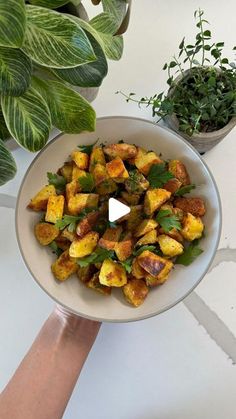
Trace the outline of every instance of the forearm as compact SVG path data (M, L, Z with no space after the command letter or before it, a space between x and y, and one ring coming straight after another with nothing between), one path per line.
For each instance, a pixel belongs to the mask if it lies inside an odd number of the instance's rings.
M0 397L0 415L1 419L58 419L62 417L65 409L81 370L98 332L100 324L98 323L74 316L63 317L54 312L48 319L44 325L34 343L13 377L5 389Z

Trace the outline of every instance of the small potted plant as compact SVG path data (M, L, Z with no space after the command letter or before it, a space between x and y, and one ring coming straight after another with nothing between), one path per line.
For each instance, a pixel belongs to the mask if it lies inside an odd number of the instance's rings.
M80 0L0 0L0 159L0 185L4 184L16 174L16 165L6 142L10 136L22 147L32 152L40 150L46 143L49 137L50 130L54 127L67 133L79 133L83 131L93 131L95 127L96 115L94 110L89 102L94 95L93 89L100 86L108 70L107 59L118 60L122 57L123 43L122 33L126 30L129 19L131 0L101 0L103 11L90 20ZM94 5L100 4L100 0L92 0Z
M167 83L169 87L167 94L163 92L150 97L144 97L137 101L140 104L144 104L148 106L152 106L153 115L165 120L169 126L187 140L201 153L208 151L217 144L229 133L236 123L236 64L223 56L223 52L224 42L212 42L211 33L205 26L210 23L203 18L204 12L199 9L194 14L198 31L194 44L187 44L184 38L180 44L178 56L174 56L170 63L164 65L163 70L167 70L168 76ZM136 100L133 93L125 97L127 101ZM232 50L236 50L235 46Z

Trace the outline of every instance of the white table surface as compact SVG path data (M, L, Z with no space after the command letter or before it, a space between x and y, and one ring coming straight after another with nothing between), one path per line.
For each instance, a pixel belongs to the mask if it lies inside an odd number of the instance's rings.
M235 307L236 285L236 224L234 220L236 204L236 167L235 163L236 149L236 130L233 130L223 142L204 156L218 184L223 206L223 228L219 249L211 269L197 289L185 301L169 311L152 319L130 324L104 324L83 371L64 416L67 419L235 419L236 378L236 326ZM225 2L188 0L134 0L131 23L125 38L124 56L120 62L110 62L109 73L94 104L98 116L111 115L131 115L152 119L150 109L140 109L134 104L128 104L113 92L120 89L126 92L134 91L141 96L155 93L165 89L165 73L161 70L164 63L176 52L180 40L186 35L190 39L194 35L193 12L200 5L206 12L206 18L212 22L211 28L217 40L224 40L229 48L236 44L234 37L236 6L235 0ZM1 271L0 316L0 388L4 387L32 342L40 327L52 309L53 303L34 282L23 263L17 246L14 227L14 199L25 171L34 156L18 148L14 153L18 167L18 173L15 179L0 189L0 263Z

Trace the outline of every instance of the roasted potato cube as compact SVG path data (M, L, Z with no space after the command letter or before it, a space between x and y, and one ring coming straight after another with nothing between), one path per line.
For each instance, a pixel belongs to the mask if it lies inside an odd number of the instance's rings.
M105 232L99 241L99 246L108 250L114 250L115 247L119 240L120 236L122 232L122 227L120 226L113 228L107 228Z
M27 207L35 211L41 211L46 210L49 197L50 196L56 196L56 191L54 185L46 185L33 197Z
M182 221L184 216L184 214L183 210L180 209L176 207L177 208L173 208L172 212L179 218L179 221Z
M173 194L180 188L182 184L180 180L176 178L173 178L171 179L163 185L163 188L167 190Z
M65 199L63 195L60 195L56 196L53 195L49 196L46 213L45 217L45 221L53 223L55 223L62 218L64 209L64 205Z
M94 147L92 151L90 157L89 171L92 172L97 164L104 166L106 165L106 163L104 153L102 148L100 147Z
M61 237L63 237L70 241L71 242L75 240L76 238L76 234L73 232L71 232L67 229L69 228L64 228L64 229L61 233Z
M76 215L80 213L84 208L90 208L97 207L98 203L99 196L100 195L91 193L89 194L83 193L79 193L69 199L68 204L68 210L71 215Z
M78 266L74 258L70 257L69 252L69 250L65 250L56 261L52 264L51 268L54 275L56 279L62 281L66 280L69 276L76 272L78 268Z
M161 279L166 276L167 276L173 265L173 263L157 255L152 252L145 250L137 257L137 260L140 266L149 274L160 279Z
M100 215L98 211L94 211L90 213L79 222L76 229L76 232L79 237L82 237L90 231L92 230L96 223Z
M94 265L91 264L85 267L82 267L78 266L77 275L80 281L84 282L88 282L92 277L96 270L96 267L95 269Z
M104 285L100 283L99 278L99 274L97 271L91 278L85 285L89 288L90 288L104 295L110 295L111 293L111 287L109 286Z
M158 278L153 276L149 274L146 274L145 279L147 286L151 287L159 285L161 285L168 279L168 275L159 279Z
M204 216L205 212L206 212L204 203L203 199L197 197L191 198L179 197L174 200L174 205L181 210L186 213L187 212L199 217Z
M99 275L99 279L100 283L107 286L120 287L121 287L127 283L127 279L126 272L122 265L109 259L105 259L103 262Z
M97 191L99 195L107 195L112 193L116 191L117 190L117 186L115 182L110 177L99 184L96 188Z
M134 258L132 264L132 268L131 272L134 277L138 279L145 278L146 272L139 264L137 258Z
M168 201L160 207L160 210L168 210L172 212L173 214L173 204L169 201Z
M70 160L70 162L65 162L63 166L58 170L58 174L62 175L62 176L66 179L67 183L72 181L72 176L73 164Z
M138 147L138 151L136 156L134 160L134 163L138 170L146 176L149 172L152 165L156 163L160 163L163 161L155 154L157 153L151 152L153 151L148 152L142 148Z
M154 211L155 211L160 208L163 204L165 202L170 198L171 194L172 193L164 189L158 188L150 190L149 189L146 193L144 201L144 210L147 215L152 215Z
M40 222L35 225L35 230L34 228L35 235L40 244L45 246L51 243L59 234L59 229L53 225L48 223L42 222Z
M78 168L78 166L74 163L73 162L72 173L72 180L76 180L77 182L78 178L79 178L83 176L86 176L86 171Z
M129 172L129 177L125 182L125 186L126 190L130 193L137 194L141 194L149 188L149 184L148 180L144 177L144 175L137 170L133 170Z
M136 307L140 306L144 301L149 291L149 289L144 281L141 279L131 278L128 282L123 288L123 292L126 299L130 304Z
M140 195L132 193L132 194L125 191L122 191L121 194L122 200L123 198L125 202L129 205L134 206L138 204L140 197Z
M59 248L64 251L65 250L69 249L69 248L71 244L71 242L67 239L61 236L61 233L55 240L56 243Z
M156 229L150 231L143 236L137 241L136 245L140 246L143 245L156 243L157 241L158 234Z
M191 214L192 213L187 213L183 220L183 224L182 222L183 227L181 231L182 236L188 241L192 241L201 237L204 229L204 225L200 217L196 217Z
M71 198L76 195L75 194L79 192L80 188L79 183L77 180L74 180L66 184L66 201L69 202L70 198Z
M117 188L116 184L109 176L107 172L106 167L100 164L96 164L96 165L93 170L93 174L97 191L100 195L104 195L115 192Z
M121 261L127 260L126 259L130 256L131 256L133 249L133 241L131 233L127 233L123 239L115 245L114 249L118 259Z
M177 241L169 236L164 234L158 236L157 240L160 246L160 248L162 252L165 256L174 257L178 255L182 254L184 249L182 244Z
M123 162L120 157L116 157L116 158L112 160L108 163L106 165L106 169L109 177L115 181L116 182L122 182L129 177L129 174L125 167Z
M123 143L120 143L116 144L110 144L104 147L104 153L108 156L113 159L117 157L121 158L123 160L129 159L135 157L137 153L137 149L136 146L128 144Z
M89 156L87 154L80 151L75 150L71 153L71 157L72 159L76 164L79 169L86 170L88 168L89 160Z
M137 228L137 227L141 222L143 219L143 205L139 205L135 206L132 206L129 215L128 213L127 224L126 226L128 231L132 231Z
M183 238L183 237L179 231L175 228L171 229L167 234L162 227L161 229L160 227L159 232L159 234L165 234L169 236L179 242L182 243L184 239Z
M95 183L96 187L97 186L102 182L108 179L109 177L105 166L100 164L96 164L94 167L93 171L93 175Z
M75 239L71 244L71 245L69 249L69 254L71 257L80 258L84 257L91 254L97 245L99 237L99 234L96 232L89 232L82 238Z
M150 231L154 229L158 226L158 224L155 220L151 219L144 219L139 225L135 231L134 234L135 237L139 237L144 235Z
M169 170L173 175L173 176L181 182L183 187L184 186L190 184L190 179L189 175L185 166L181 161L177 160L171 160L169 163L168 168L169 166Z

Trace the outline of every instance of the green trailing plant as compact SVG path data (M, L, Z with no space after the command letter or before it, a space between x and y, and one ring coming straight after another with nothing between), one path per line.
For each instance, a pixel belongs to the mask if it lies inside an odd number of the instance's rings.
M128 0L101 0L103 11L87 22L76 15L81 0L0 0L0 186L11 179L16 174L16 166L12 156L6 147L6 139L13 137L20 146L32 152L40 150L47 142L51 128L55 127L67 133L79 133L83 131L93 131L95 127L96 116L93 108L82 95L75 91L75 87L99 87L108 71L107 59L117 60L121 59L123 48L122 27L129 17ZM101 2L93 0L94 5Z
M160 120L172 115L177 117L179 125L179 130L190 136L202 132L211 132L222 128L229 122L232 117L236 116L236 66L235 61L231 62L223 54L224 42L213 42L211 31L205 27L210 23L203 18L204 12L199 9L194 14L196 21L197 32L195 40L192 44L187 44L184 37L180 44L178 56L174 56L170 62L164 65L163 70L167 71L167 76L168 92L162 92L149 97L143 97L139 100L136 100L134 92L127 95L121 92L126 98L127 102L134 101L141 105L151 106L153 116L157 116ZM235 46L232 50L236 50Z

